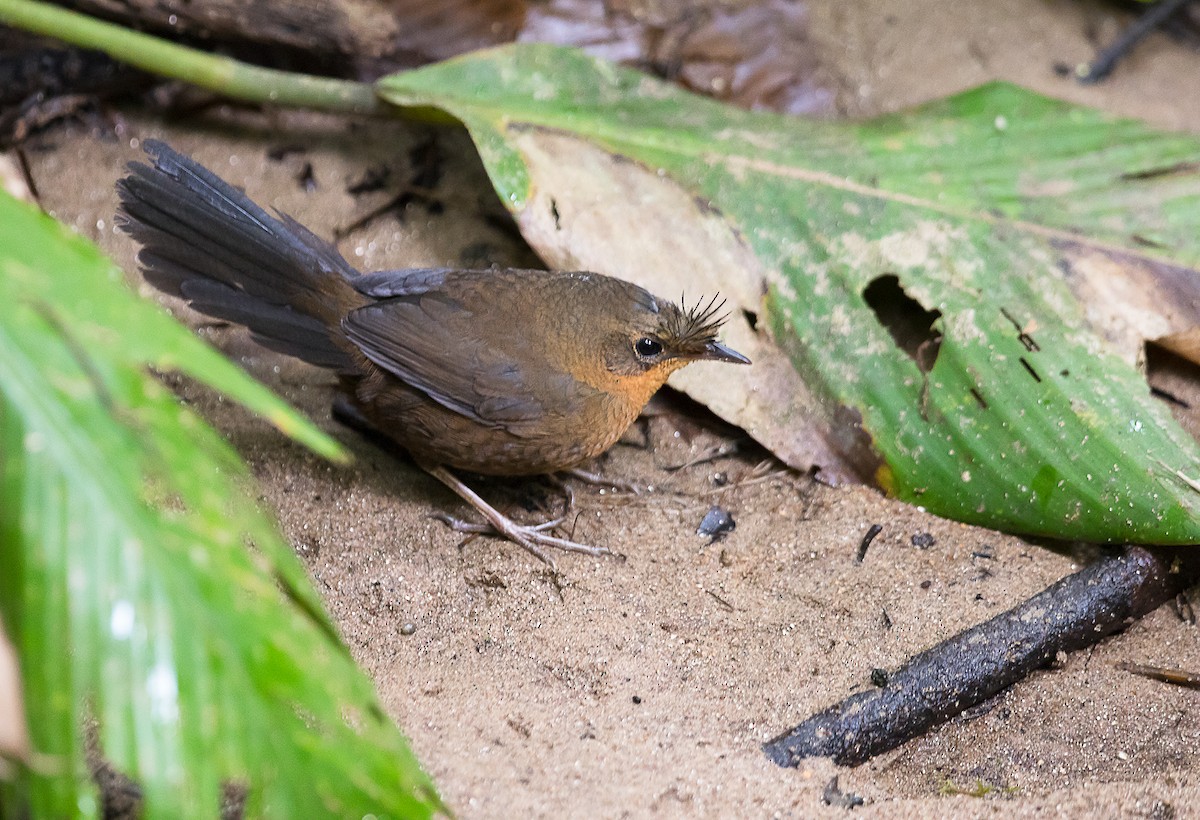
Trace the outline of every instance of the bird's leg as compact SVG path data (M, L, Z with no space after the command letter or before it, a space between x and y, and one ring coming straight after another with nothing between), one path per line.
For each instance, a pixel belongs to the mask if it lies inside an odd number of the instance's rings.
M496 530L491 523L477 523L468 521L440 511L431 514L431 517L441 521L457 532L474 535L479 534L497 534ZM532 525L528 528L541 532L547 531L563 523L565 516L559 517L536 525Z
M607 548L590 546L547 534L545 530L559 523L562 519L535 526L518 524L493 507L444 466L421 464L423 468L474 507L486 520L495 533L520 545L553 568L555 562L543 551L542 547L549 547L596 556L616 554ZM460 529L452 519L441 518L456 529ZM478 531L474 526L468 525L468 531Z
M572 477L584 483L603 488L611 488L639 496L646 488L634 482L616 478L607 477L596 471L591 471L576 467L560 471L563 475Z

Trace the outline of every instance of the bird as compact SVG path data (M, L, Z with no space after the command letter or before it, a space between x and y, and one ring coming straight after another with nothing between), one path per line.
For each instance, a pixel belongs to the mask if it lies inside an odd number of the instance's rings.
M142 144L152 163L130 162L127 175L118 181L118 226L142 246L137 257L145 280L160 291L179 297L200 313L244 326L258 344L336 373L336 410L406 449L416 464L478 510L490 531L516 543L553 568L548 548L601 556L612 551L552 535L553 521L536 525L518 523L481 498L458 473L518 477L568 471L610 449L673 372L697 360L749 364L749 359L718 341L722 306L716 296L689 309L621 279L593 272L504 269L418 268L361 273L349 264L336 248L281 211L270 214L215 173L161 141L149 139Z

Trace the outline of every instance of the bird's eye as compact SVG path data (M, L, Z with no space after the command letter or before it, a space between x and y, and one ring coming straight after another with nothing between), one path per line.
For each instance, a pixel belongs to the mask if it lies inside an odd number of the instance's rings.
M635 343L635 351L640 357L649 358L659 355L663 352L663 346L658 340L648 337L639 338Z

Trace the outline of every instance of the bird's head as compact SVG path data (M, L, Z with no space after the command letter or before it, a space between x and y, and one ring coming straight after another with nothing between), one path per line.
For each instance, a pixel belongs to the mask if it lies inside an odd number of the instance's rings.
M620 390L628 394L631 400L644 404L673 372L691 363L699 361L718 361L750 365L750 359L719 342L717 333L728 316L722 313L725 302L716 297L689 307L649 297L649 303L644 305L625 321L620 329L608 335L604 350L604 366Z

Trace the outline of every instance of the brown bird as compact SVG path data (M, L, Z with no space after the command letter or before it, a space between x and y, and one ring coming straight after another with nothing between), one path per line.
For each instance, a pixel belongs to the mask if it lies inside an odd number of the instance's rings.
M533 475L570 469L610 448L672 372L696 360L713 360L748 364L750 360L717 341L720 306L714 301L687 311L630 283L596 273L505 270L412 269L360 274L334 248L285 214L273 217L215 174L159 141L144 142L155 165L129 164L130 174L119 182L120 226L143 245L139 258L147 281L205 314L246 326L259 344L336 372L349 411L409 451L416 463L476 508L495 531L553 565L541 546L602 555L608 551L549 535L550 525L519 525L477 496L451 469L501 476Z

